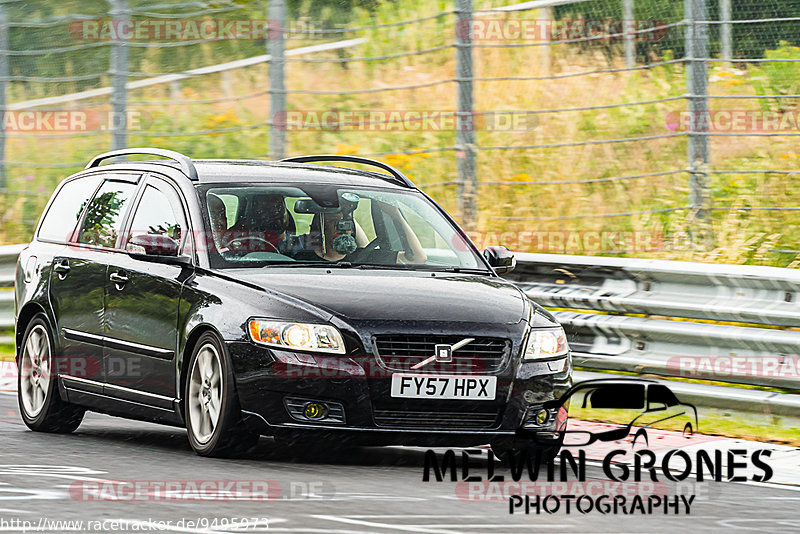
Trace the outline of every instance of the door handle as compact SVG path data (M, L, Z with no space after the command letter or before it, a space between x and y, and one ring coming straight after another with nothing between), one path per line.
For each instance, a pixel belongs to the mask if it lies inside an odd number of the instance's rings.
M55 264L53 269L57 274L62 281L70 271L70 267L66 259L59 263Z
M123 285L129 281L128 277L123 274L121 274L117 272L110 274L109 279L113 282L119 286L119 285Z

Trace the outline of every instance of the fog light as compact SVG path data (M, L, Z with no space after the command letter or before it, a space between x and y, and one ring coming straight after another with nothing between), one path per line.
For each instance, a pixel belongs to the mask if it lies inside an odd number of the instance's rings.
M309 419L321 419L325 417L327 413L327 409L325 405L315 402L310 402L305 405L303 414Z
M547 410L545 409L540 409L536 414L536 423L539 425L543 425L547 422L549 415Z
M343 405L338 402L288 396L284 398L284 404L288 412L292 419L306 423L311 422L329 424L345 424L345 413Z

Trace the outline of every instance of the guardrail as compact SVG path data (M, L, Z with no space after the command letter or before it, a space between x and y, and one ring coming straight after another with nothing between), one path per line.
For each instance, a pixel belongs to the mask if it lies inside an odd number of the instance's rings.
M523 253L517 255L517 269L505 276L516 283L534 300L551 309L566 330L576 366L600 371L623 371L667 377L694 378L726 383L800 390L800 331L794 330L800 327L800 271L771 267L706 264L674 261ZM787 415L800 415L800 395L689 383L675 387L671 381L670 386L701 405ZM712 321L738 324L708 324Z
M10 245L6 246L0 246L0 343L13 343L13 336L3 332L13 330L14 326L14 295L13 291L17 258L19 254L26 245Z
M597 371L622 371L666 377L699 378L717 382L800 390L800 331L791 330L800 327L800 272L784 268L706 264L670 261L521 253L517 255L517 268L505 277L516 283L534 300L549 308L556 308L554 313L567 332L576 366ZM720 386L670 381L670 387L689 401L701 406L797 416L800 412L800 395ZM13 288L16 259L24 245L0 246L0 330L13 329ZM744 322L749 326L712 324L707 321ZM592 373L578 373L577 378L589 378Z

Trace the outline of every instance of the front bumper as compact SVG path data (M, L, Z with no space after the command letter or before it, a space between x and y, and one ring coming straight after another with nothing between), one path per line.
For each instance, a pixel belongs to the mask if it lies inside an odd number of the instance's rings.
M263 435L283 436L312 435L317 439L323 432L327 439L379 444L468 446L490 442L498 438L514 437L531 414L541 409L544 402L560 398L572 385L571 356L549 361L520 363L515 357L498 373L496 396L493 401L400 399L392 398L389 391L392 373L377 365L374 356L312 356L260 347L248 342L229 342L228 347L234 367L237 391L245 421L251 429ZM287 398L342 404L344 415L344 422L302 421L292 416L286 406ZM546 433L566 424L566 410L557 416L554 412L544 425L534 427Z

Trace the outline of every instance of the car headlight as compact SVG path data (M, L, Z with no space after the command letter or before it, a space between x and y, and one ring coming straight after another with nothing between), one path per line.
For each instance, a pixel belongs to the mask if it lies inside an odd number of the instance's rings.
M345 345L340 332L333 326L322 324L311 324L283 322L268 320L249 320L249 331L251 339L255 342L264 345L296 350L341 354L345 354Z
M569 348L565 333L562 327L559 327L551 329L531 330L523 359L524 360L546 359L565 355L569 352Z

